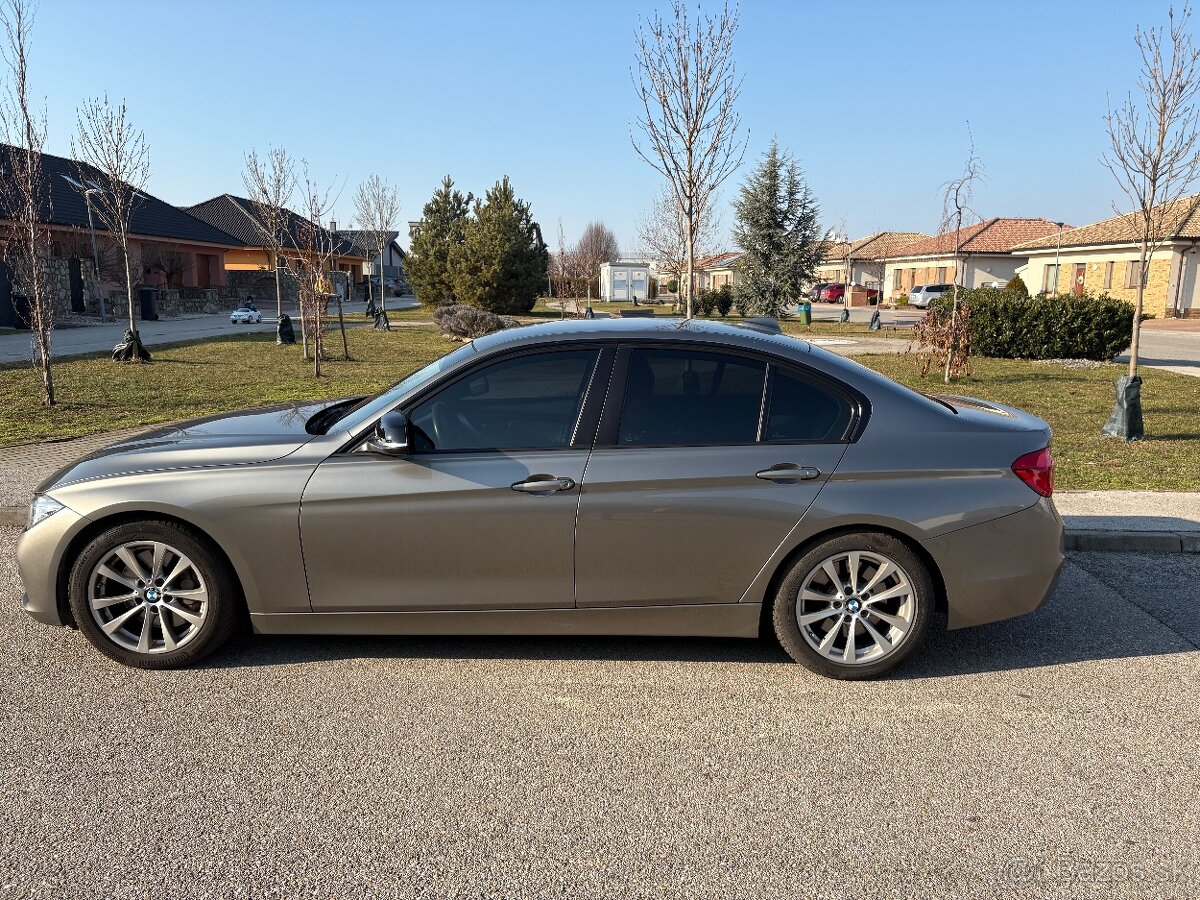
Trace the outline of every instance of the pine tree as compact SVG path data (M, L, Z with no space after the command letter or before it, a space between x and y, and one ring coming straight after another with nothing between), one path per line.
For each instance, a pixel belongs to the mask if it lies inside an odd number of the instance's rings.
M549 258L538 224L532 219L529 204L516 198L509 180L505 178L488 191L483 202L476 201L474 215L467 223L464 241L451 251L454 291L460 302L501 314L529 313L546 281Z
M743 254L736 264L740 270L736 286L739 306L759 315L778 316L790 302L801 296L803 284L812 278L821 258L817 205L794 158L773 141L762 161L743 186L735 206L736 218L733 239Z
M405 277L420 301L431 305L456 302L457 298L450 262L452 249L463 243L473 196L453 189L453 180L447 175L439 188L424 206L421 219L411 230L409 251L404 260Z

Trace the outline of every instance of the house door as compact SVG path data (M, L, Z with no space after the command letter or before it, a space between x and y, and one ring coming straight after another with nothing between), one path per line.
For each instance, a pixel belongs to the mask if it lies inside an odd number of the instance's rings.
M84 313L82 276L80 259L72 257L69 261L69 281L71 308L74 313Z
M1182 283L1178 299L1178 309L1176 314L1180 317L1200 317L1200 250L1194 249L1182 255Z
M1085 287L1086 264L1082 263L1077 263L1074 268L1074 276L1072 290L1074 296L1083 296Z

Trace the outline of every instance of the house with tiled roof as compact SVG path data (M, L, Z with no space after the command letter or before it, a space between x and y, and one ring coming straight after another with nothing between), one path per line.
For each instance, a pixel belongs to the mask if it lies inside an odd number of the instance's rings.
M242 247L242 241L225 231L141 190L133 207L130 224L131 268L136 286L186 288L224 288L225 255ZM95 212L96 195L103 193L106 180L100 172L74 160L43 153L40 162L46 187L40 217L51 233L51 255L71 261L71 309L82 311L82 283L97 264L110 295L124 279L123 263L115 264L115 245ZM10 154L22 154L24 150L0 143L0 177L11 170ZM0 221L6 218L0 207ZM91 239L94 232L97 238L94 246Z
M826 243L821 261L815 272L815 282L847 283L847 271L849 271L849 283L878 289L884 275L886 261L892 257L898 248L929 237L921 232L880 231L852 242L840 241L830 241Z
M265 245L262 219L253 202L248 199L229 194L223 194L185 209L187 213L237 238L243 246L238 250L225 255L225 268L231 271L269 271L276 268L277 261L273 250ZM308 242L308 231L313 227L319 228L325 239L333 242L338 271L348 272L354 282L362 281L366 253L348 238L309 220L290 210L285 209L284 245L291 245L282 254L294 258L305 253L301 248Z
M1129 213L1026 242L1014 248L1013 252L1025 262L1019 272L1031 293L1101 293L1132 302L1136 297L1140 268L1140 217ZM1168 235L1151 256L1147 267L1143 306L1145 312L1160 317L1200 317L1200 213L1195 196L1155 207L1155 217L1162 234Z
M733 286L737 279L736 263L743 254L739 251L732 251L707 256L696 260L697 284L699 290L718 289L725 285Z
M1028 260L1013 252L1016 246L1058 233L1062 225L1051 220L1039 218L1001 218L997 217L936 236L923 238L895 248L885 267L884 273L887 292L892 297L907 294L914 286L943 283L955 283L971 288L1006 284ZM956 270L956 246L959 266Z

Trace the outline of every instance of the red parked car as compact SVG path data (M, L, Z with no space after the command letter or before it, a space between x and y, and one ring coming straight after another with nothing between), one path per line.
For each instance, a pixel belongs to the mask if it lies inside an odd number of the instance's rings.
M832 283L825 286L820 293L820 299L825 302L836 303L844 302L845 298L846 285L842 283ZM867 288L867 293L868 301L872 302L878 297L878 290Z

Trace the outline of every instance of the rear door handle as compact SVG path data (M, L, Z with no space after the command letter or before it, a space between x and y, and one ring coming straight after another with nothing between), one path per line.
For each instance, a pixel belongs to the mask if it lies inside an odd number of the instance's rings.
M559 477L544 475L534 475L528 480L511 484L511 490L527 493L548 493L570 491L576 486L576 482L568 477Z
M789 463L783 463L755 473L757 478L781 483L793 483L803 480L813 480L821 475L819 468Z

